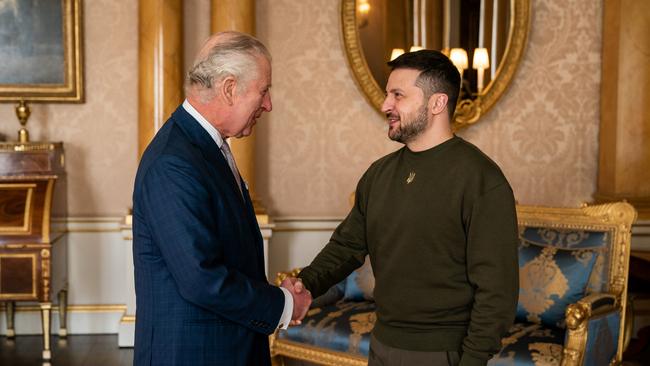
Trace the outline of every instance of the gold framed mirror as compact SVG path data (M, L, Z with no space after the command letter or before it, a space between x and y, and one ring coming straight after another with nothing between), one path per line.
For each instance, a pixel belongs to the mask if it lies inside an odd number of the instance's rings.
M463 83L453 123L454 132L480 121L480 117L490 110L502 95L512 80L524 52L530 23L530 0L341 0L342 31L347 57L356 80L368 101L379 112L384 99L384 88L389 72L386 62L405 50L423 48L437 49L448 55L461 72Z

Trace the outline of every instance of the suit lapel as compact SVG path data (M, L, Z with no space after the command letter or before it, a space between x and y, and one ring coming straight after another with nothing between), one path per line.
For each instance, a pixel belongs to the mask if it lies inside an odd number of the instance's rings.
M215 142L197 121L180 105L173 114L173 118L179 122L179 125L192 141L198 146L206 160L215 167L219 174L231 189L232 193L238 197L237 200L242 208L244 204L241 193L237 186L235 178L225 158Z
M257 244L255 253L259 264L258 269L266 281L266 276L264 270L263 239L256 218L253 205L247 188L242 178L242 190L237 189L237 184L232 172L225 158L214 141L198 122L180 105L172 116L174 120L178 121L178 125L187 135L194 144L198 146L204 158L216 169L219 177L228 177L220 180L225 181L238 204L235 210L239 209L242 214L243 224L247 226L253 238Z

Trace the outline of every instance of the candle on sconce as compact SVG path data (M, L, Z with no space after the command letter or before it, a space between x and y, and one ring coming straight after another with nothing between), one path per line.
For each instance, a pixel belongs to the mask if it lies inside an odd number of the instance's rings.
M477 70L477 89L479 94L482 93L484 85L484 72L489 66L489 58L488 53L486 48L476 48L474 51L472 67Z
M369 13L370 9L370 5L368 2L368 0L360 0L359 3L358 7L358 11L363 15L367 15Z
M464 49L460 48L452 48L449 57L452 62L458 70L462 79L464 69L467 69L468 65L468 58L467 53Z
M395 59L401 55L404 54L404 49L400 48L394 48L391 53L390 60L391 61Z

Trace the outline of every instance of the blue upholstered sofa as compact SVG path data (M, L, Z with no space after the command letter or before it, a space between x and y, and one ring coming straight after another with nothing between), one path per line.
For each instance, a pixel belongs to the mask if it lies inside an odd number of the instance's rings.
M520 288L516 322L502 341L503 349L490 360L489 365L607 365L620 361L624 345L626 325L625 304L630 245L631 226L636 217L636 210L626 202L573 208L558 208L517 206L520 240L519 252ZM367 361L370 334L375 322L375 304L372 298L374 279L368 260L363 266L315 301L302 325L271 335L271 351L275 365L282 365L285 357L299 359L325 365L365 365ZM299 270L279 274L277 284L287 275L296 275Z

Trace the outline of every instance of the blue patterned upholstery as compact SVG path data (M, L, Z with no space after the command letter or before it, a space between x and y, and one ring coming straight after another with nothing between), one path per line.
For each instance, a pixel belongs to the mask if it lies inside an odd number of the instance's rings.
M517 320L542 323L548 326L564 327L563 323L566 307L584 297L589 278L598 253L591 250L564 250L553 247L530 245L522 245L519 250L520 282L519 298L517 308Z
M565 333L563 329L552 327L545 327L544 325L533 323L516 323L510 329L507 336L502 339L503 349L489 361L488 366L537 365L559 365L561 360Z
M374 294L373 294L375 282L374 274L373 274L369 258L367 255L364 264L347 277L345 281L345 290L343 298L346 300L355 301L374 300Z
M608 284L607 280L608 276L608 272L604 270L605 264L610 262L610 253L613 246L613 233L608 230L599 231L591 230L562 229L543 227L528 226L520 229L520 239L527 243L545 246L551 246L563 249L572 250L581 250L590 249L599 251L599 255L596 261L588 283L587 293L600 292L606 292Z
M588 325L588 333L584 365L607 365L616 353L619 335L620 323L620 312L614 312L608 314L590 319Z
M356 355L368 356L369 350L370 333L374 326L376 318L375 314L376 304L370 301L354 302L339 301L335 304L326 306L322 308L312 308L299 326L290 327L288 330L279 332L278 337L287 340Z

